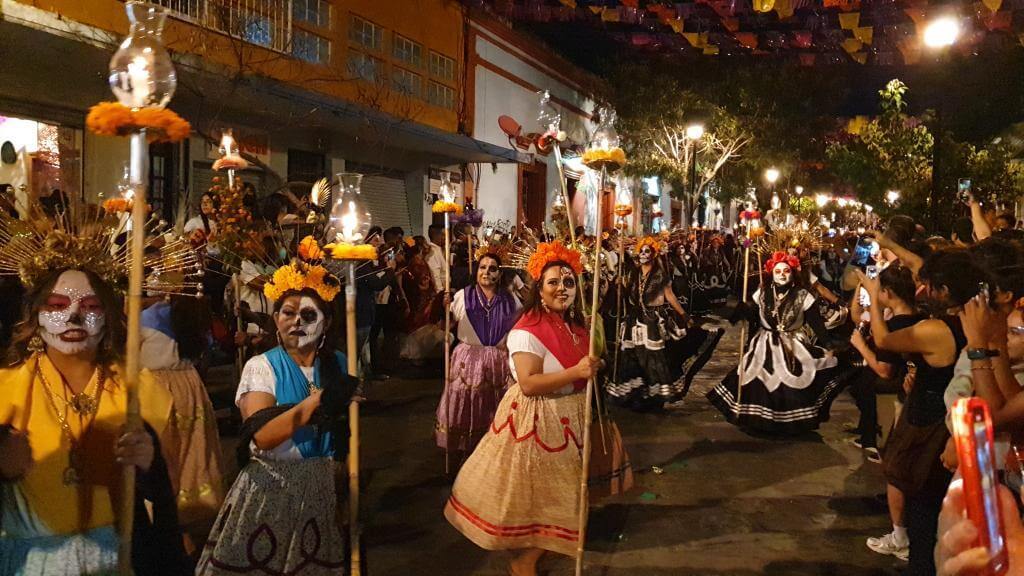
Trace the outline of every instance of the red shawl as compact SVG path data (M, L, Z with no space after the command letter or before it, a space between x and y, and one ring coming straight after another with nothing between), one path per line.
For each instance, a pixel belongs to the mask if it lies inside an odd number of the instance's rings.
M566 370L575 366L589 353L590 342L589 333L584 327L568 324L557 314L533 312L523 315L513 328L523 330L535 336L562 365ZM572 383L575 390L584 390L587 384L587 380L578 380ZM574 343L568 331L577 336L578 343Z

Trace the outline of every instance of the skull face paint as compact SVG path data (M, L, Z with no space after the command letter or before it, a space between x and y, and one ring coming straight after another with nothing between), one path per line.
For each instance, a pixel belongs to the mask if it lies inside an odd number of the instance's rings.
M780 262L774 266L772 270L774 283L778 286L783 287L789 285L792 279L792 270L789 264L784 262Z
M47 345L64 354L75 354L88 350L96 349L104 334L105 324L105 312L102 302L96 294L85 273L77 270L67 270L60 275L52 290L38 312L39 334Z
M325 331L325 316L313 298L308 296L289 297L283 304L275 319L278 329L286 348L293 347L299 349L318 344Z
M654 255L653 250L650 246L644 246L639 253L639 263L644 264L649 263L652 259Z
M500 276L500 268L498 263L495 259L485 256L479 260L477 275L477 284L484 287L494 287L498 285Z

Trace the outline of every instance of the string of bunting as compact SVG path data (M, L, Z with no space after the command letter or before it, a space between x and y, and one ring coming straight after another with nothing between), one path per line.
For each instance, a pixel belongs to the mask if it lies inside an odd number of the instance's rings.
M684 50L710 56L716 55L791 56L806 66L847 62L885 65L918 63L922 55L920 45L924 27L938 8L929 6L929 0L898 0L894 2L862 4L862 0L696 0L689 2L650 0L496 0L489 3L492 10L513 20L545 22L587 22L606 29L614 38L644 50ZM1024 18L1015 19L1013 14L1024 8L1024 0L978 0L959 3L961 17L970 25L955 49L969 51L989 33L1009 33L1024 46Z

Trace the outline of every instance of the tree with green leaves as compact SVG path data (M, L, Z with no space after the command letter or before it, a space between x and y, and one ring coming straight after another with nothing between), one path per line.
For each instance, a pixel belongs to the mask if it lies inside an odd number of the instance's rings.
M888 190L898 190L901 195L901 210L917 212L926 210L932 174L932 160L933 136L921 120L906 114L906 85L894 78L879 92L881 113L859 129L855 135L847 133L835 135L828 145L826 151L832 173L842 183L850 188L862 202L883 208Z

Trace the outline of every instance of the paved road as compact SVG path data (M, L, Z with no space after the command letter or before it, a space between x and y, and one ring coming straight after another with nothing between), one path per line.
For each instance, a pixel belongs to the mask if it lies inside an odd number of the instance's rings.
M864 545L865 537L883 534L889 526L885 510L873 497L884 490L880 467L864 460L859 450L847 443L841 426L856 420L856 409L846 393L833 405L832 420L817 433L796 439L754 438L727 423L703 397L737 359L738 332L731 328L683 404L661 415L612 410L637 472L635 489L592 509L586 573L590 575L736 575L817 575L858 576L895 574L900 561L871 553ZM364 409L364 524L370 571L374 576L439 575L504 575L508 556L481 550L460 535L443 519L442 510L450 486L444 472L444 454L433 445L434 412L442 387L438 380L394 380L374 386ZM542 573L557 576L573 574L571 559L550 555L542 561Z

